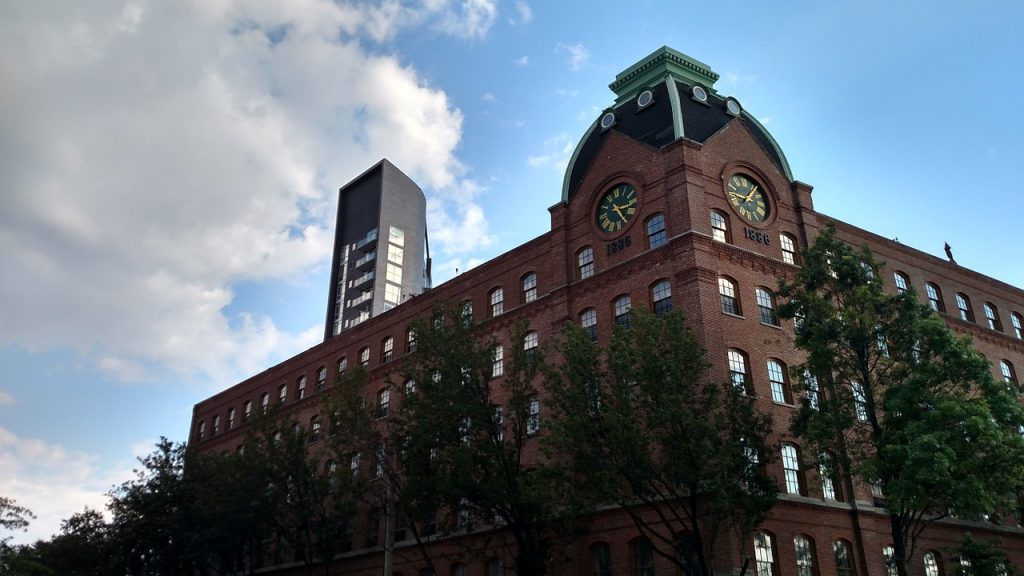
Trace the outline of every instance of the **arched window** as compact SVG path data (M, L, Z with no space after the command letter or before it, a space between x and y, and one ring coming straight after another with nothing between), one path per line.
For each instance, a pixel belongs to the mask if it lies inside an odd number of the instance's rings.
M752 381L749 370L749 364L746 353L738 349L728 349L728 357L730 376L730 381L733 387L744 394L753 395Z
M1011 313L1011 323L1014 332L1014 336L1018 339L1024 339L1024 319L1020 314L1016 313Z
M935 311L944 313L945 309L944 302L942 298L941 289L935 284L931 282L926 282L925 287L929 305Z
M669 280L662 280L654 284L651 290L652 311L656 317L660 317L671 311L672 307L671 290L671 286Z
M537 299L537 277L535 273L532 272L525 275L521 280L522 293L521 294L521 301L524 303L528 303Z
M287 397L287 384L281 384L278 389L278 403L283 405L286 401Z
M236 411L233 407L227 411L227 429L230 430L234 428L236 423Z
M376 412L377 418L385 418L389 415L390 397L390 391L387 387L382 389L377 392L377 405Z
M460 309L461 320L463 327L470 327L473 323L473 306L472 301L467 300L467 301L462 302Z
M304 375L297 379L296 396L296 400L301 400L305 397L306 387L306 376Z
M833 553L837 576L853 576L853 561L850 549L850 545L844 540L838 540L833 543Z
M263 413L267 412L269 408L269 393L264 392L261 396L261 409Z
M503 314L503 291L501 287L493 289L489 294L490 312L491 318Z
M630 314L631 306L631 300L629 295L622 295L615 300L613 305L614 311L614 317L616 325L626 328L631 328L631 318Z
M587 308L580 315L580 323L585 332L587 332L592 342L596 342L598 334L597 329L597 319L596 310L593 308Z
M806 485L804 481L802 469L800 465L799 451L795 445L788 443L783 443L781 449L785 483L787 493L798 495L806 495Z
M739 316L742 315L742 311L735 281L730 278L722 276L718 278L719 291L721 300L722 312Z
M326 386L327 380L327 368L324 366L320 366L317 371L317 382L316 389L318 392L323 390Z
M829 453L825 452L820 455L818 469L822 487L822 491L824 499L842 501L841 492L836 491L837 482L834 457Z
M338 359L337 364L337 373L339 378L343 376L347 370L347 357L343 356Z
M764 324L775 326L779 325L775 307L775 298L771 291L762 287L755 288L756 301L758 306L760 321Z
M1000 360L1000 369L1004 382L1017 386L1018 382L1013 364L1006 360Z
M780 233L780 244L784 263L797 265L797 258L796 241L794 237L787 233Z
M773 539L771 535L762 531L754 533L753 541L754 545L755 569L754 575L758 576L775 576L778 574L775 559Z
M197 441L202 441L205 437L206 425L205 420L201 420L198 424L196 435Z
M380 360L381 364L389 362L394 358L394 338L390 336L382 340L381 345L381 356Z
M792 399L787 372L785 364L776 359L767 359L767 365L768 373L772 396L773 401L780 403L792 404Z
M416 390L416 383L414 379L409 379L404 382L404 393L406 397L412 396Z
M899 576L894 557L894 550L892 546L884 546L882 551L883 553L884 567L886 576Z
M410 328L406 330L406 353L411 353L417 350L417 336L414 330Z
M955 296L960 317L964 321L974 322L975 320L969 297L962 293L957 292Z
M364 347L360 349L359 356L359 360L360 366L365 367L369 367L369 360L370 354L369 347Z
M653 548L651 543L647 538L641 537L632 541L630 545L632 552L632 576L654 576L655 573Z
M215 415L212 420L212 436L216 436L220 431L220 415Z
M794 538L794 546L797 570L797 576L815 576L815 553L813 540L804 535L799 535Z
M926 551L923 556L924 572L924 576L940 576L940 567L938 554L933 551Z
M532 365L536 363L538 355L539 341L538 333L534 331L526 333L523 340L523 347L526 357L527 362Z
M713 239L720 242L727 243L731 243L731 238L729 230L728 217L723 213L717 210L711 210L710 217Z
M897 292L901 294L906 292L909 288L909 279L905 273L898 271L894 271L894 280Z
M243 422L246 422L250 420L252 413L252 401L246 400L243 405Z
M854 381L850 383L853 396L856 416L859 421L864 422L868 422L868 411L866 395L863 386L858 382Z
M999 320L998 310L995 305L989 302L985 302L983 306L984 312L988 326L992 330L1002 332L1003 330L1000 319Z
M311 417L309 426L310 430L309 441L311 443L318 441L320 436L321 426L321 420L319 415L315 415Z
M586 246L577 253L578 277L580 279L590 278L594 273L594 264L593 251L590 246Z
M610 546L606 543L601 542L591 546L591 556L593 563L593 576L612 576Z
M648 248L653 249L664 245L667 241L664 217L661 213L654 215L647 220L646 229Z

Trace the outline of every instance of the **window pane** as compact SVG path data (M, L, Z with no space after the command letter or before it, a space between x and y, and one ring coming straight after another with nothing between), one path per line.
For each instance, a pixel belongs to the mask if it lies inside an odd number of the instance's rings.
M581 250L578 255L578 260L579 278L584 279L593 275L594 271L593 251L591 247L586 247Z
M664 218L660 213L648 219L647 228L648 248L653 249L662 246L667 242L667 236L665 231Z

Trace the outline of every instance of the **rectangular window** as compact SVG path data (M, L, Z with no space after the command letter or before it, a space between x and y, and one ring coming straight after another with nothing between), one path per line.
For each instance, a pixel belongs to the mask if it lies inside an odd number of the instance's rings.
M401 285L402 281L402 266L394 264L389 262L386 266L386 280L393 283Z
M491 317L503 314L503 291L500 287L492 291L489 298L491 310Z
M400 247L393 244L388 244L388 253L387 260L396 264L401 265L403 264L404 249Z
M594 273L594 266L593 251L591 247L587 247L579 251L578 258L579 279L583 279L591 277Z
M526 431L527 435L533 435L538 433L540 429L540 407L539 400L535 398L531 398L527 401L526 412Z
M401 300L401 287L386 281L385 285L384 298L385 302L395 305L399 304Z
M503 346L497 345L493 348L492 355L492 377L500 377L503 373Z
M402 229L391 226L389 232L389 242L398 246L404 246L404 232Z

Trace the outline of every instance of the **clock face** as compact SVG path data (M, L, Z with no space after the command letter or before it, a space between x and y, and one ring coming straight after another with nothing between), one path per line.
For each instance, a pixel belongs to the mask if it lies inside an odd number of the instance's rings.
M727 184L728 199L740 215L749 221L757 223L764 222L768 217L770 210L766 194L762 186L750 177L744 174L737 174L730 177Z
M634 218L638 211L638 195L634 187L625 183L621 183L614 186L603 196L598 205L596 216L597 225L604 233L612 233L620 231Z

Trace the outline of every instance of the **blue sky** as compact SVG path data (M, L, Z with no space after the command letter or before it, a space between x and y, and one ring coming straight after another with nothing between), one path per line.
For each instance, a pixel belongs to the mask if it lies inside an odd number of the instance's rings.
M385 156L420 184L428 196L430 237L438 282L547 231L547 208L559 200L565 163L586 128L614 98L607 86L617 73L664 44L705 62L722 76L714 88L737 99L769 129L785 151L796 178L813 185L816 209L938 256L949 241L960 264L1020 287L1024 279L1019 236L1024 194L1015 183L1024 153L1024 113L1021 108L1024 49L1016 25L1024 15L1020 2L630 2L459 0L302 1L288 2L107 0L88 3L10 2L0 4L0 408L0 495L14 497L40 516L20 541L49 536L70 513L104 504L104 491L130 476L136 455L148 453L159 435L185 440L193 403L318 342L322 334L337 187Z

